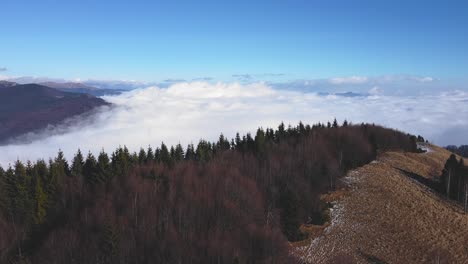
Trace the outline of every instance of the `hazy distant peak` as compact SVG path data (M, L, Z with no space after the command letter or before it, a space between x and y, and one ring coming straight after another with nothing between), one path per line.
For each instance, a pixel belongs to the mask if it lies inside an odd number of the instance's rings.
M81 89L96 90L97 88L95 87L86 85L82 83L72 82L66 82L62 83L58 82L41 82L39 84L53 88L58 89Z
M0 88L7 88L12 87L16 85L18 84L14 82L4 81L6 80L0 80Z

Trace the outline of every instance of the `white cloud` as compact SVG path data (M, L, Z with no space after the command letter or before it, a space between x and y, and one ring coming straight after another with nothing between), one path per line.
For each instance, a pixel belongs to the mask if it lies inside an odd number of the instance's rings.
M360 76L352 76L350 77L337 77L329 79L329 82L336 85L341 84L362 84L367 82L368 81L368 77Z
M383 89L379 88L381 87L375 86L373 87L367 92L371 95L378 95L383 93Z
M90 122L71 120L74 125L59 134L51 135L46 131L41 139L34 140L30 143L5 146L0 147L0 163L4 165L19 158L23 160L53 157L60 147L69 159L79 147L84 153L89 150L97 154L102 148L110 152L120 145L127 145L131 151L137 151L140 147L155 146L163 141L170 144L197 142L201 138L216 140L220 133L232 138L237 131L243 133L255 131L257 127L276 127L281 121L294 124L301 120L306 123L325 122L336 117L340 122L346 118L354 123L373 122L412 133L420 134L440 144L455 144L468 143L468 138L460 136L468 133L468 109L465 105L468 101L468 93L461 91L436 95L417 96L388 96L380 94L364 97L320 96L315 93L274 89L264 83L251 84L193 82L175 84L167 88L150 87L131 91L117 96L103 97L115 105L111 110L104 108ZM454 135L454 130L458 131L455 139L443 135Z

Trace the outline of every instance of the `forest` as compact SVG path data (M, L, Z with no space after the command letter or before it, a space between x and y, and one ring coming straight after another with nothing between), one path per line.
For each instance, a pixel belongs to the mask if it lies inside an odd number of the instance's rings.
M23 163L19 161L6 168L0 168L0 263L297 263L287 242L304 239L298 227L304 223L321 224L328 219L323 213L327 206L320 199L320 195L338 187L342 176L349 170L364 165L375 159L379 152L390 150L415 152L417 137L373 124L352 124L345 121L341 124L335 121L324 124L286 126L282 123L276 128L258 129L254 135L248 134L229 139L221 135L216 142L201 140L196 145L190 144L184 149L181 145L167 146L163 143L157 148L148 147L132 154L124 145L109 154L103 151L96 156L78 151L72 160L67 161L61 151L54 159Z
M450 151L463 157L464 157L468 158L468 145L461 145L457 147L458 146L452 145L448 145L450 146L446 146L446 149Z

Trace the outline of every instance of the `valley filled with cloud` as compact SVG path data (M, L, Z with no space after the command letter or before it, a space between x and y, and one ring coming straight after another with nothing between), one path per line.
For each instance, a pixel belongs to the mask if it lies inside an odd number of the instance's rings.
M120 95L102 97L114 106L100 108L94 113L85 117L74 118L57 127L52 127L34 134L27 135L9 145L0 146L0 164L6 166L18 159L25 161L55 156L60 148L67 158L71 158L79 147L84 154L90 151L95 154L103 149L107 152L111 152L120 145L125 145L132 151L138 151L140 147L158 146L163 142L170 145L180 143L185 147L189 143L197 143L200 138L212 141L217 139L221 133L230 138L234 137L236 132L254 134L258 127L276 127L282 121L286 124L326 122L336 118L341 123L346 119L354 123L376 123L415 134L420 134L434 143L441 145L466 143L466 136L468 132L468 109L466 105L468 101L468 93L464 91L455 91L435 92L417 95L384 94L376 86L366 93L349 95L336 93L320 93L303 90L281 89L264 82L247 84L237 83L196 81L176 83L164 88L155 86L129 91ZM354 84L364 82L369 80L356 77L348 80L335 78L334 82L341 84L347 81Z

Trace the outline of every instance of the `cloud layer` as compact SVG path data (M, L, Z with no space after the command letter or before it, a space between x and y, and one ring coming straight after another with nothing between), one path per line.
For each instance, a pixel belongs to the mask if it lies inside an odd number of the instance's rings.
M67 157L71 158L78 148L85 152L90 151L97 153L102 149L110 152L120 145L127 145L131 151L137 151L140 147L155 146L163 141L168 144L181 144L195 143L201 138L216 140L220 133L232 138L237 131L243 133L255 131L257 127L275 127L282 121L293 124L301 120L305 123L325 122L336 117L340 122L346 119L355 123L366 122L373 122L412 133L420 134L441 145L468 143L468 107L468 92L455 92L418 96L392 96L380 95L377 87L372 95L352 97L333 95L320 95L316 93L275 89L265 83L244 84L229 83L190 82L174 84L167 88L152 87L134 90L117 96L102 97L115 105L111 108L103 108L90 118L69 120L66 127L50 129L30 138L29 143L17 144L0 147L0 163L5 166L18 158L23 160L54 157L58 149L62 149Z

